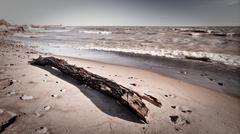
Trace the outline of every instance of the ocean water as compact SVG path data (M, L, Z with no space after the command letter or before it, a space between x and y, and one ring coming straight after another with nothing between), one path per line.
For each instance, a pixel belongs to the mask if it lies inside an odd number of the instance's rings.
M67 56L91 60L102 62L136 67L149 70L155 72L196 85L197 85L235 96L240 96L240 27L72 27L50 27L34 28L28 27L24 33L16 33L11 39L19 42L23 45L27 46L44 53L51 53L57 55Z
M78 55L65 53L61 49L68 49L70 51L76 52L76 50L94 50L140 54L144 54L163 57L185 59L183 58L198 59L204 58L214 63L220 63L233 66L240 67L240 27L71 27L60 27L28 28L26 33L18 33L14 35L14 40L20 41L26 45L36 47L39 51L56 54L59 50L62 54L76 57Z

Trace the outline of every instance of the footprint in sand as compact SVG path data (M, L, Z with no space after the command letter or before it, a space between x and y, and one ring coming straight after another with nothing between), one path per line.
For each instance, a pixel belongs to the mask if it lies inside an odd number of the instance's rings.
M164 97L169 98L175 98L177 97L173 94L165 94Z
M49 134L49 131L47 127L42 126L40 127L35 130L37 134Z
M65 89L60 89L60 92L65 92Z
M182 131L184 126L189 125L190 125L190 121L184 117L180 115L170 115L169 118L171 124L174 125L176 131Z
M2 79L0 79L0 89L4 89L12 85L16 82L18 82L16 80Z
M44 105L44 110L47 111L49 111L51 108L51 106L47 105L45 107Z
M171 108L174 109L175 109L181 112L182 113L188 114L192 113L192 111L189 107L183 106L178 106L172 105Z

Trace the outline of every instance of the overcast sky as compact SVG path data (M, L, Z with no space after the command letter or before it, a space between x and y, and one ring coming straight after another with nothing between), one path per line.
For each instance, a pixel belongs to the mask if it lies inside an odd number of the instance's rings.
M52 24L75 25L125 25L158 25L162 26L181 25L236 25L240 26L240 0L0 0L0 19L2 18L16 24Z

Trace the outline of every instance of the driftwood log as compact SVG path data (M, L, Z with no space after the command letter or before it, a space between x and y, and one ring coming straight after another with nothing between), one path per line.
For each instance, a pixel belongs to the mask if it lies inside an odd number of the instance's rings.
M64 60L52 57L44 57L38 56L40 57L29 62L33 65L48 66L55 67L63 73L73 78L82 84L85 84L91 88L97 90L110 96L116 99L122 104L126 106L132 111L142 120L147 123L147 119L146 118L148 114L149 109L147 108L145 104L142 100L143 99L159 107L161 106L161 103L155 98L149 95L145 94L146 95L141 95L131 90L108 79L92 73L82 68L72 65L69 64Z

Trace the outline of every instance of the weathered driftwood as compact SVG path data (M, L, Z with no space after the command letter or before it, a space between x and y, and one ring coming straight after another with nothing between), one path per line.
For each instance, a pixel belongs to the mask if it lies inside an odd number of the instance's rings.
M155 105L159 107L161 106L161 103L155 98L149 95L146 95L142 96L135 92L110 80L108 79L92 73L82 68L78 67L77 66L68 64L65 60L59 59L52 57L46 57L44 58L40 56L38 57L40 58L34 59L30 62L30 64L43 66L51 66L56 68L60 70L61 72L70 76L76 80L83 84L85 84L93 89L97 90L106 94L116 99L121 103L125 105L129 108L140 117L143 121L147 123L147 119L146 118L149 110L146 106L142 100L143 99L144 99Z

